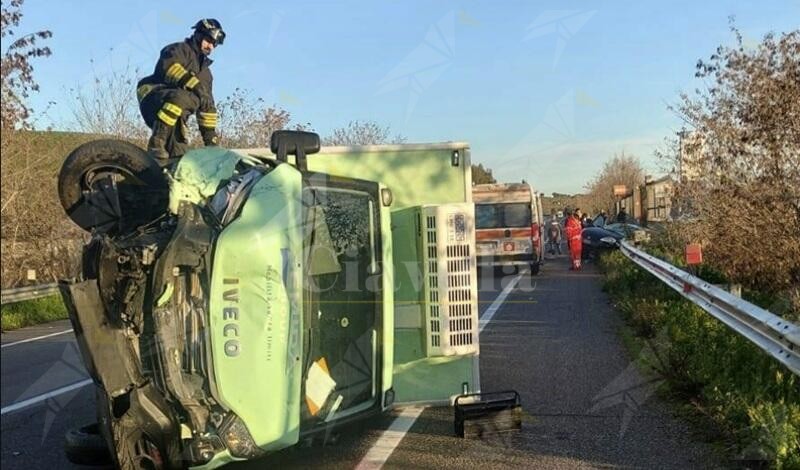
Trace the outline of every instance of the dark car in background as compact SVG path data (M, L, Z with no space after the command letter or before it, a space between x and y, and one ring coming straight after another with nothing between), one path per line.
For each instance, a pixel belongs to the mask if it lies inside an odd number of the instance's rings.
M619 248L621 240L625 238L624 234L617 231L609 230L605 228L592 226L582 230L582 244L583 242L582 259L591 258L597 256L600 252Z
M649 239L652 230L630 222L616 222L604 225L604 220L602 216L598 216L593 221L593 225L583 229L582 234L583 251L582 258L594 258L600 251L617 249L623 239L628 239L637 242Z

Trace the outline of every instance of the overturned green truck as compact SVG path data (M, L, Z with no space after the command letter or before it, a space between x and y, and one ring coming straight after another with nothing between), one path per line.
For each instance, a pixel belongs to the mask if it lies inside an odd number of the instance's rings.
M71 431L80 441L101 443L114 465L124 468L216 467L232 461L258 458L340 425L406 404L448 404L460 393L480 390L476 264L469 146L461 143L320 148L318 135L304 132L282 131L274 133L270 149L229 150L213 146L188 152L173 168L163 170L137 147L118 141L94 141L77 148L65 161L59 181L60 198L70 218L93 234L85 249L82 280L60 283L85 364L96 385L98 425ZM91 463L105 454L67 446L67 456L75 463Z

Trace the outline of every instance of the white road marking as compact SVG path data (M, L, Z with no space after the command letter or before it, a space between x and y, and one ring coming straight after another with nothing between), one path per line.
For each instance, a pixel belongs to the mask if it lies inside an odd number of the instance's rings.
M493 323L498 324L498 323L505 324L541 324L546 322L534 320L501 320L495 319L494 318Z
M58 332L40 336L17 341L11 343L3 344L0 348L5 348L21 344L40 340L68 333L73 332L73 329L69 329L67 330Z
M424 409L424 407L409 407L402 410L400 414L382 434L377 441L370 449L365 456L356 467L356 470L377 470L381 468L388 459Z
M16 411L37 404L46 400L83 387L94 382L92 379L85 379L85 380L65 386L25 400L9 405L0 409L0 415L4 415L8 413Z
M421 407L409 407L402 410L400 414L380 436L357 466L355 470L380 470L425 408ZM506 298L522 277L523 273L512 279L490 306L481 318L479 324L479 333L489 323Z
M519 274L513 279L507 285L500 294L489 307L479 321L479 333L482 332L485 327L491 320L506 298L516 285L521 278L522 274Z

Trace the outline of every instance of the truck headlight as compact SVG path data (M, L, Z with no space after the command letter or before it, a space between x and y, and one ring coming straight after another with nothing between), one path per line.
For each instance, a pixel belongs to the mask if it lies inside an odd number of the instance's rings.
M232 456L240 458L250 459L258 457L265 453L261 448L257 446L245 425L237 415L230 414L220 428L219 435L230 452Z

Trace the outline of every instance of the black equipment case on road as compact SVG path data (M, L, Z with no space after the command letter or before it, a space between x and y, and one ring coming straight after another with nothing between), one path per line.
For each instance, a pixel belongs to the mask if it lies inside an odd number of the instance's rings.
M459 395L454 401L455 425L455 432L458 437L471 438L498 433L521 430L522 409L519 392L511 391L491 392Z

